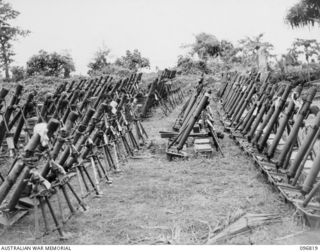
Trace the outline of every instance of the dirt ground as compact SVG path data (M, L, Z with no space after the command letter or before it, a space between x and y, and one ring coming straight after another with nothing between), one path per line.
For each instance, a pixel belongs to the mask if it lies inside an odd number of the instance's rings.
M284 202L255 167L252 161L226 136L221 142L225 157L215 153L212 159L192 158L187 161L167 161L165 153L165 140L161 139L158 132L162 130L170 130L181 108L179 105L168 117L164 117L158 108L152 117L143 122L152 143L140 153L142 158L129 160L123 168L122 173L112 175L113 182L112 186L103 186L104 197L87 200L89 211L81 212L69 220L64 229L70 237L67 241L60 241L56 232L39 240L33 241L33 216L29 215L10 228L0 230L0 244L30 244L34 243L53 244L205 244L215 227L225 220L229 215L239 209L249 213L277 214L281 216L281 222L258 227L251 232L225 240L222 244L294 244L300 241L306 243L316 243L319 235L308 236L311 240L306 239L306 236L296 238L292 236L303 231L309 232L308 228L301 225L293 208ZM211 103L212 109L215 110L215 104Z

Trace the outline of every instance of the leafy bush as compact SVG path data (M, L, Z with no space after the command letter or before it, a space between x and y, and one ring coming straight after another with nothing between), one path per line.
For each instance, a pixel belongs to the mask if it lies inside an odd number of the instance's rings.
M75 71L75 69L72 57L68 54L62 55L55 52L49 53L41 49L38 54L31 57L27 62L27 67L26 71L28 76L41 75L48 76L52 76L68 78L71 72Z
M182 74L192 74L205 73L209 73L210 71L205 61L199 60L195 60L193 59L189 56L180 56L178 57L177 68L177 73Z
M98 49L98 50L95 54L93 61L88 64L89 71L88 72L88 73L90 76L95 75L101 71L110 64L107 59L109 54L111 50L106 47Z
M12 68L11 66L12 81L17 82L24 79L26 75L26 71L25 71L24 67L20 66L13 66Z
M308 68L306 64L304 64L300 66L288 66L286 71L285 73L279 69L277 69L273 71L271 76L274 83L285 80L288 81L292 82L294 84L304 84L308 82ZM320 79L320 65L318 64L314 64L314 63L309 65L310 69L310 79L311 81Z
M95 71L91 71L90 74L90 75L94 76L107 75L115 75L122 78L128 77L134 72L130 70L121 66L112 63L107 65L101 69Z
M216 57L218 56L221 49L219 40L213 35L211 34L204 33L200 33L195 36L196 42L192 45L192 49L191 53L192 55L197 54L199 58L203 61L207 61L209 58Z
M148 58L142 57L141 53L136 49L132 52L131 53L128 49L126 52L126 55L121 57L116 60L114 64L123 68L129 69L130 70L136 72L140 69L145 68L149 68L150 66L150 62Z

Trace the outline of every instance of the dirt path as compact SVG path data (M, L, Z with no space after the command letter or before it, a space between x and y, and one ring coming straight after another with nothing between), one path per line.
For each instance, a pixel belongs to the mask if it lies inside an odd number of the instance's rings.
M295 223L294 210L280 199L278 193L274 192L253 164L229 138L225 137L221 142L225 154L224 158L217 154L211 159L192 159L188 161L181 161L167 162L164 152L164 140L159 138L158 130L170 130L180 108L177 108L168 118L164 118L158 109L153 117L144 122L145 127L154 145L144 151L143 155L150 157L140 159L130 160L124 168L124 172L113 176L114 185L104 188L104 197L97 199L89 200L90 211L78 214L67 223L65 230L72 235L72 239L62 242L57 239L57 234L53 234L35 243L98 244L205 244L211 231L232 212L240 208L247 212L254 213L273 213L282 215L282 223L262 226L249 233L227 240L224 244L287 244L287 239L277 241L276 239L303 230ZM0 244L33 243L30 228L32 217L27 217L1 235Z

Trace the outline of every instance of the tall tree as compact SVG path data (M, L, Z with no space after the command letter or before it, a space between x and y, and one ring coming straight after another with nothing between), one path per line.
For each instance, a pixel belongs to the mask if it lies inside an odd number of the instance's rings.
M218 56L221 48L220 47L220 43L219 41L214 35L205 33L200 33L194 36L196 40L195 43L191 45L192 48L191 55L197 54L200 59L206 62L210 57L212 58Z
M230 41L225 40L221 40L220 45L220 50L219 54L222 59L227 63L229 63L240 62L240 58L236 56L241 49L239 47L235 47Z
M242 52L243 63L247 65L254 63L254 62L258 64L258 52L259 50L263 50L266 52L267 56L273 56L271 53L274 47L271 43L262 41L263 35L264 34L260 34L257 36L255 36L251 38L249 37L242 39L239 42L240 51Z
M316 41L318 40L312 39L296 39L293 43L291 51L292 51L292 54L299 55L304 55L307 63L308 77L309 82L310 80L310 64L311 58L315 56L318 57L320 54L320 43Z
M288 11L286 15L285 20L293 27L298 27L303 26L310 25L314 26L316 23L320 24L320 1L318 0L300 0L300 2L291 7Z
M133 52L132 52L128 50L126 51L126 55L121 57L117 59L116 60L114 64L125 68L135 72L143 68L149 68L150 66L150 62L148 58L142 57L141 52L136 49L134 49Z
M89 67L88 73L89 75L93 75L97 73L98 72L100 72L110 64L108 61L108 57L111 51L110 49L105 46L102 46L104 47L98 49L95 54L93 60L93 61L88 64L88 69Z
M29 31L21 29L20 27L14 26L9 23L13 20L21 13L13 9L11 5L0 0L0 66L5 72L5 78L8 79L10 78L9 71L10 65L13 61L13 57L15 54L13 50L13 46L12 42L18 39L19 35L23 37L30 33Z

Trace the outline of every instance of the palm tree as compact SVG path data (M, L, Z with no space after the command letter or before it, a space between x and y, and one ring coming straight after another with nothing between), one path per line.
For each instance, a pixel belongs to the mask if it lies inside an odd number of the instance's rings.
M293 27L298 27L310 25L314 26L317 22L320 26L320 1L318 0L300 0L300 2L296 4L289 9L285 18L286 22L287 22Z
M247 65L249 65L255 62L254 64L258 66L259 64L258 58L258 54L259 50L264 50L267 56L270 57L274 55L270 54L274 47L271 43L262 41L263 37L263 33L262 33L257 36L251 37L246 37L243 39L239 40L239 47L243 55L243 63Z

